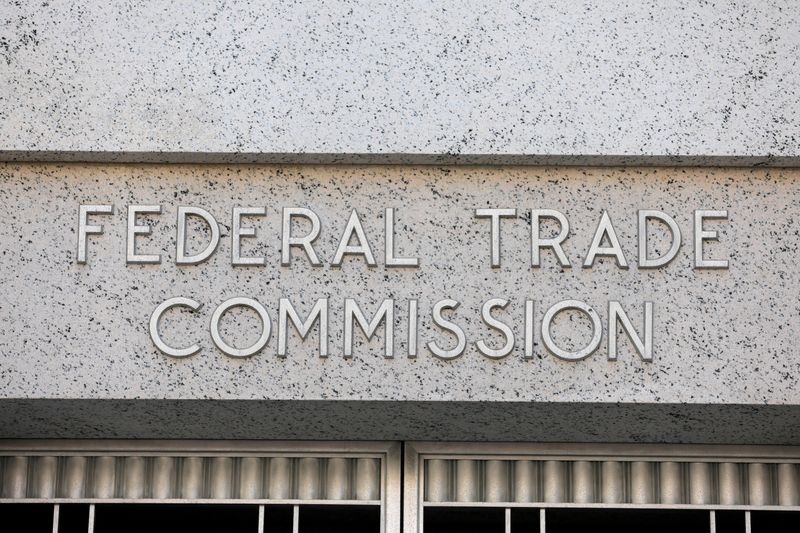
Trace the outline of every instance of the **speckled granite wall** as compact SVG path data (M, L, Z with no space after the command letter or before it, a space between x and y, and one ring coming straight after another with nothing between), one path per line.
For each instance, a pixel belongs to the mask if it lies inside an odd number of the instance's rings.
M332 162L336 161L629 164L758 164L797 165L800 154L800 33L800 12L792 0L695 2L691 1L567 2L547 1L343 2L147 2L82 2L3 2L0 6L0 159L48 160Z
M788 442L798 437L800 313L798 261L800 206L800 170L761 169L460 167L26 165L0 166L0 274L0 398L2 436L56 436L126 436L152 413L183 422L182 434L219 439L230 433L251 438L430 438L436 426L451 438L479 438L491 434L510 440L571 438L576 431L589 440L623 440L718 441L731 433L709 427L728 409L741 441ZM603 343L594 355L578 363L559 360L544 350L537 335L534 358L523 359L524 299L536 300L538 316L559 299L581 299L596 307L604 323ZM231 296L251 296L264 304L272 317L273 335L264 351L243 361L225 356L214 347L207 330L212 309ZM175 266L175 216L179 204L205 207L221 222L222 242L211 260L196 266ZM276 357L277 303L285 295L304 313L315 298L330 298L330 357L318 357L316 331L304 343L292 332L287 358ZM676 259L665 267L646 271L637 267L636 209L659 209L676 218L684 240ZM345 297L354 298L371 314L383 298L396 298L395 358L383 357L383 330L368 344L358 331L352 360L342 357L342 310ZM290 266L280 267L280 207L309 206L319 214L323 229L315 247L324 265L315 269L297 252ZM654 301L654 361L643 361L623 336L618 361L607 360L607 301L618 299L640 329L643 301ZM559 209L568 217L573 231L563 247L574 267L562 270L546 252L542 269L530 269L530 208ZM203 351L186 359L172 359L156 351L146 330L150 313L165 297L190 296L205 304L198 313L176 313L164 318L164 337L175 345L198 341ZM462 302L453 319L464 327L469 345L463 357L450 361L437 360L424 346L430 339L446 345L453 339L430 324L430 309L436 301L449 297ZM707 257L730 259L728 270L692 269L692 210L727 209L729 220L706 223L720 234L720 242L707 244ZM162 253L159 265L125 265L126 207L130 204L162 204L163 214L139 219L153 226L153 235L137 240L140 253ZM480 339L498 347L503 340L480 320L480 304L491 297L510 299L508 311L497 313L518 335L515 352L495 361L479 354L473 343ZM258 237L244 240L245 254L266 256L265 267L233 267L229 262L232 206L267 206L266 218L246 220ZM358 258L347 258L340 269L329 266L351 208L357 208L379 266L369 268ZM600 258L592 268L580 268L603 208L609 212L631 268L621 270L613 260ZM88 264L76 263L78 205L84 203L114 203L115 215L92 217L107 233L89 238ZM383 208L398 208L397 253L420 257L420 268L384 268ZM489 220L474 218L475 207L517 208L519 217L502 221L502 266L490 268ZM222 331L232 343L246 344L257 337L257 323L248 313L231 312ZM407 298L420 299L420 351L416 360L406 357ZM552 330L560 343L580 345L590 337L582 319L565 314ZM263 413L263 424L238 430L223 414ZM213 415L186 418L177 413L208 411L185 400L214 400ZM379 412L374 425L351 426L357 412ZM66 432L47 418L83 421ZM663 234L652 234L655 250L664 253ZM389 418L397 421L396 432L386 431ZM160 434L157 423L141 436ZM318 422L297 427L303 416Z

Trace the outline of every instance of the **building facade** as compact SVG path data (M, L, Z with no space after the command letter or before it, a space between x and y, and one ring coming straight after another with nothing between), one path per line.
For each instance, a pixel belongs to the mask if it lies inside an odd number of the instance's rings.
M506 531L792 531L800 525L800 273L800 95L798 15L790 3L508 3L235 3L18 3L1 7L0 201L0 521L19 531Z

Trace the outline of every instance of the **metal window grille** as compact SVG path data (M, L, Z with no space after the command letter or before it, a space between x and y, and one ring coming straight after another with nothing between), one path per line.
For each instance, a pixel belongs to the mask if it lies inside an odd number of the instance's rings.
M60 505L88 504L88 531L92 533L97 505L124 504L221 505L230 504L258 506L258 533L265 530L269 507L290 507L292 511L292 531L298 532L301 509L323 506L379 509L381 533L395 533L400 531L400 445L393 443L363 443L285 442L249 443L238 441L191 442L141 441L0 441L0 504L53 503L54 532L58 529Z
M789 447L626 445L540 445L465 443L413 443L406 446L405 460L404 507L405 532L424 532L426 509L500 509L504 513L505 531L512 532L512 515L516 509L539 510L539 532L546 533L548 509L602 509L707 511L708 531L716 531L717 512L741 511L747 530L751 532L751 511L800 511L800 448Z
M418 533L441 531L459 519L468 525L462 531L476 531L491 521L488 531L558 533L576 516L602 528L616 520L672 520L695 525L679 530L724 533L732 521L742 526L741 531L759 533L786 524L800 528L800 447L621 445L541 445L470 443L407 443L402 465L399 443L188 441L0 441L0 511L26 508L51 513L54 532L68 515L87 525L70 530L91 531L107 517L130 517L133 508L167 517L176 509L191 509L194 517L204 508L214 520L238 508L247 514L247 526L227 531L309 531L314 522L323 529L338 514L352 520L347 530ZM360 529L359 520L375 525ZM401 491L404 495L401 524Z

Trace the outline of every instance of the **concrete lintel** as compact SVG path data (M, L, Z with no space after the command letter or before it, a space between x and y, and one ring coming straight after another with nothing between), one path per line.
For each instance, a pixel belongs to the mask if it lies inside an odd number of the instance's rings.
M595 403L353 401L137 400L104 400L0 399L0 438L211 439L320 440L425 440L523 442L590 442L800 445L800 405L719 405Z

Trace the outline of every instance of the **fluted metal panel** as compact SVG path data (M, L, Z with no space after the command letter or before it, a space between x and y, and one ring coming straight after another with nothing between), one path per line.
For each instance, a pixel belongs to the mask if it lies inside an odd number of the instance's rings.
M559 461L545 461L543 467L543 491L544 501L548 503L560 503L565 500L566 474L565 462Z
M591 503L595 502L594 485L595 478L593 470L593 464L588 461L577 461L573 463L573 481L572 485L573 487L572 502L579 503Z
M307 457L299 459L298 468L298 499L316 499L320 498L321 491L320 482L320 464L319 459Z
M380 487L380 465L378 459L370 458L360 458L356 460L356 473L355 480L356 488L355 495L357 500L378 500L381 494Z
M269 499L288 499L292 497L292 462L290 459L281 457L272 457L269 463Z
M461 502L479 502L481 485L480 480L480 462L476 460L461 459L456 461L456 501Z
M703 505L712 503L712 473L711 464L704 462L694 462L689 464L689 503L699 505Z
M680 462L674 461L610 461L594 462L585 460L565 461L550 460L541 462L521 459L448 459L434 458L424 462L425 475L424 498L426 502L547 503L602 503L612 505L640 504L683 505L783 505L800 505L800 470L796 464L720 463L705 461ZM750 474L744 477L742 468Z
M425 477L426 487L426 500L432 502L444 502L450 500L449 489L449 470L450 462L443 459L431 459L426 461L427 473Z
M63 492L61 496L67 498L81 498L85 496L86 467L88 462L86 457L80 456L71 456L66 458L64 474Z
M152 486L151 497L155 499L167 499L177 497L174 493L174 488L176 485L176 470L177 459L172 457L155 457L152 466Z
M501 460L488 460L485 464L485 492L484 499L488 502L505 502L510 500L509 495L509 462Z
M777 474L778 472L778 504L782 506L795 506L800 505L800 482L798 474L798 466L795 464L785 463L778 465Z
M752 505L767 505L771 504L771 495L770 478L768 466L762 463L751 463L748 470L749 484L749 503Z
M615 504L623 502L624 488L624 477L623 466L620 461L604 461L602 464L602 499L603 503Z
M239 463L239 474L238 497L244 499L257 499L262 497L263 475L263 459L258 457L243 457Z
M791 455L781 455L783 462L766 463L758 461L750 462L740 454L724 455L729 461L717 460L703 448L695 454L656 457L640 454L634 460L609 454L584 454L581 448L575 458L551 452L549 456L519 453L509 444L497 446L507 455L492 453L490 446L474 446L481 451L473 454L466 453L471 445L452 444L458 452L448 459L444 448L432 443L424 443L436 455L428 460L422 452L424 479L423 501L430 504L489 505L508 503L507 508L523 504L549 506L553 504L584 505L600 504L611 507L642 506L694 506L712 509L716 506L763 506L800 507L800 466Z
M514 462L514 501L524 503L538 501L538 473L537 462L530 460L518 460Z
M203 470L204 462L202 457L184 457L182 460L182 467L180 481L180 497L184 499L198 499L204 497L203 490Z
M349 478L348 474L349 468L349 461L345 458L328 458L326 468L326 475L325 498L331 500L342 500L349 499Z
M94 459L93 497L104 499L113 498L115 495L115 490L116 472L115 457L107 456L101 456Z
M0 456L0 499L50 500L59 499L102 501L123 499L172 500L300 500L319 501L328 499L340 501L356 500L375 504L381 500L383 477L383 459L372 453L368 455L338 456L294 456L290 457L210 455L165 456L83 455ZM509 496L508 462L500 461L494 467L502 479L495 498L504 502ZM480 490L479 478L474 485Z
M725 463L720 463L718 467L719 499L719 503L723 505L738 505L743 503L740 464L727 462Z
M229 457L215 457L211 459L210 478L210 487L209 496L214 499L231 499L233 496L233 459Z
M635 462L604 457L595 462L584 458L539 461L536 457L474 457L462 454L452 459L437 457L423 461L425 502L491 503L560 503L624 505L628 504L800 506L800 471L795 463L736 462L639 460ZM185 456L111 456L52 455L30 456L11 455L0 458L1 497L16 499L48 499L59 498L104 500L120 498L133 499L195 499L346 500L375 501L381 499L381 460L373 456L279 457Z
M123 477L124 481L123 498L136 499L143 498L145 494L146 484L145 472L146 468L146 460L142 457L126 457L124 461L124 472Z
M6 458L3 480L3 498L24 498L26 495L28 479L28 457L14 456Z
M53 498L56 494L56 490L58 467L58 458L50 456L35 457L34 492L35 498Z
M661 462L659 470L659 499L661 504L677 504L682 503L683 488L682 484L681 467L680 463L674 462Z
M651 462L636 461L631 463L630 471L631 473L631 487L630 491L631 495L631 503L638 504L648 504L655 503L654 484L654 466Z

